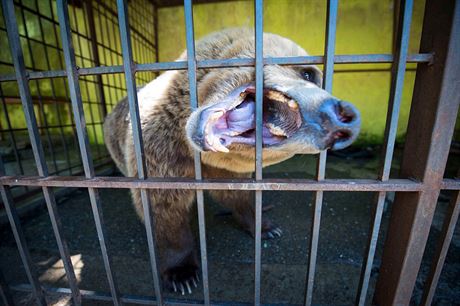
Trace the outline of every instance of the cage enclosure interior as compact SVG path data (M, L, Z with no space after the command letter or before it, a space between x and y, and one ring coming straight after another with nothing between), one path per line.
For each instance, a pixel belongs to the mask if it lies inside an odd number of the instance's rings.
M456 304L460 295L460 232L456 225L459 213L460 123L459 116L460 38L460 2L454 0L316 1L242 0L1 0L0 15L0 305L109 305L136 304L159 305L285 305ZM324 99L313 112L308 91L296 92L289 78L297 79ZM166 204L179 205L185 194L190 203L185 216L155 200L161 195L175 199ZM322 132L331 137L322 147L318 138L299 150L299 132L309 139ZM193 259L181 258L170 268L165 268L185 246L190 244ZM122 129L116 149L123 153L120 161L107 141ZM235 174L240 168L243 155L253 174ZM145 114L162 113L146 124ZM197 129L200 133L186 131L185 123ZM165 224L160 210L170 215ZM240 157L233 150L246 148ZM165 236L172 238L165 251ZM197 269L188 271L191 260ZM178 143L188 143L183 151Z

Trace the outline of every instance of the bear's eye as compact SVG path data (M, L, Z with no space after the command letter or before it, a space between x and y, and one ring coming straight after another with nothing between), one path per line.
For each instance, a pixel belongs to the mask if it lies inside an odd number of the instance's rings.
M310 70L304 70L301 73L301 77L302 75L303 79L309 82L314 82L314 72L313 72Z

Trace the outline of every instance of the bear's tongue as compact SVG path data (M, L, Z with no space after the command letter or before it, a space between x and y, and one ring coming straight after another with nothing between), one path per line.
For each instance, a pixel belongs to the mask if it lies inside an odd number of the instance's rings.
M240 105L224 114L218 119L214 123L206 136L206 139L211 148L219 151L228 152L227 146L233 143L255 144L255 102L251 99L247 99L240 104ZM263 138L262 140L264 145L272 145L278 143L286 137L275 135L267 126L266 122L264 122L262 134ZM268 117L264 113L264 118Z

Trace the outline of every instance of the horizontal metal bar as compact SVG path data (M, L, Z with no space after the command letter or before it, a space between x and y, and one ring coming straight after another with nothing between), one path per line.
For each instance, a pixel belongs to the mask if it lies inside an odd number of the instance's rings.
M250 179L229 179L197 180L190 178L154 178L140 179L132 177L97 177L89 179L81 176L50 176L46 177L34 176L4 176L0 178L0 184L12 186L32 186L55 187L96 188L109 188L162 189L212 190L252 190L305 191L393 191L409 192L418 191L423 190L423 184L419 182L407 179L393 179L383 182L379 180L361 179L348 180L342 179L327 179L320 181L305 179L264 179L260 180Z
M458 179L444 179L441 183L440 189L445 190L460 190L460 179L456 178Z
M352 64L365 63L369 64L376 63L392 63L394 58L392 54L366 54L362 55L334 55L334 64ZM223 68L234 67L249 67L255 65L255 59L251 58L232 58L228 59L205 60L197 61L197 69ZM264 58L263 65L294 65L317 64L324 64L324 56L303 56L301 57L284 57ZM187 61L177 61L171 62L147 63L134 65L134 71L150 71L183 70L187 70ZM78 68L78 75L93 75L104 74L123 73L123 65L117 65L115 66L104 66L85 68ZM28 79L37 79L65 77L67 73L63 70L55 70L51 71L28 71ZM412 54L407 56L407 63L430 63L433 58L433 53L420 53L418 54ZM16 80L14 73L5 75L0 75L0 82L12 81Z
M122 302L131 304L150 305L159 305L155 297L150 296L138 295L124 294L120 296ZM97 291L85 290L80 290L83 299L86 300L112 301L110 293ZM186 305L201 305L204 303L198 300L182 299L174 299L168 298L164 300L163 305L179 306ZM43 286L44 291L50 294L59 294L70 295L70 288L61 288L57 287ZM9 287L11 290L23 292L31 292L32 289L30 285L26 284L19 284L17 285L13 285ZM232 302L214 302L209 305L216 306L222 306L226 305L239 306L245 306L254 305L250 303ZM262 304L265 306L274 306L274 304ZM291 304L282 304L286 306L294 306Z

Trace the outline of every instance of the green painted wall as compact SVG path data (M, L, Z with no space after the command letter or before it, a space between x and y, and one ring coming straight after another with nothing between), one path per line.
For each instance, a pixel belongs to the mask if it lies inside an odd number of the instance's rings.
M353 102L361 110L363 125L360 141L368 143L382 142L389 96L390 78L389 64L372 64L350 65L335 65L335 73L333 81L333 94L343 99ZM340 0L338 16L336 48L336 54L358 54L391 53L392 44L394 9L392 0ZM326 0L264 0L264 31L279 34L295 41L313 55L322 55L324 51L326 12ZM209 33L230 27L253 26L254 19L253 1L233 1L221 3L194 5L194 17L196 38L202 37ZM173 8L163 8L159 10L159 39L160 61L174 60L185 47L185 27L182 7ZM408 71L405 78L403 97L398 133L400 141L406 129L415 74L415 65L408 65ZM418 53L424 6L424 0L416 0L411 28L410 53ZM374 68L380 71L367 71Z

